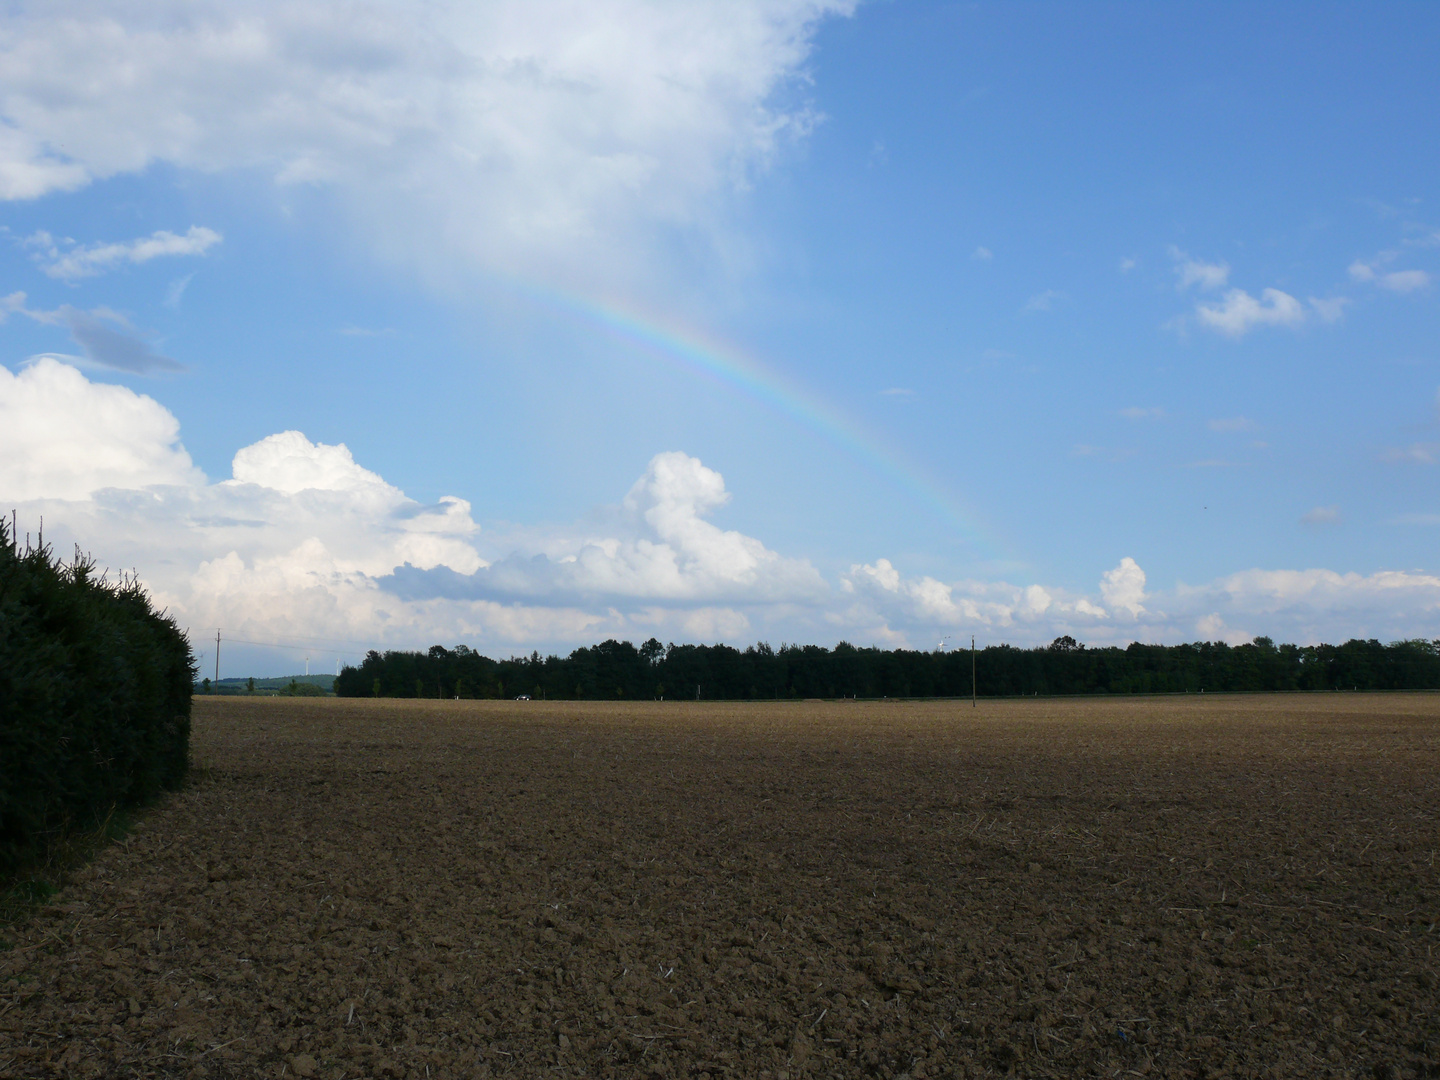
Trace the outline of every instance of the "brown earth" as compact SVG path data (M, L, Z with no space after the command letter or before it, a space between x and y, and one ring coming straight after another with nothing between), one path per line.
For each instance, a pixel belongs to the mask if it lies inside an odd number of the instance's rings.
M1440 1077L1440 988L1434 951L1440 894L1440 695L1331 695L959 704L829 703L742 705L197 699L193 751L203 777L147 815L128 841L107 850L0 951L0 1076L424 1077L573 1075L606 1077L1011 1076Z

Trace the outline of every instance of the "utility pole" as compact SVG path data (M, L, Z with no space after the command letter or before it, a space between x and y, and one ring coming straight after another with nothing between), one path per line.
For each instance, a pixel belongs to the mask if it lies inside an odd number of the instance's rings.
M218 670L220 655L220 650L221 636L219 628L217 628L216 641L215 672L215 677L216 691L218 694L218 683L219 681Z
M978 693L976 683L975 642L975 638L972 634L972 708L977 708L977 701Z

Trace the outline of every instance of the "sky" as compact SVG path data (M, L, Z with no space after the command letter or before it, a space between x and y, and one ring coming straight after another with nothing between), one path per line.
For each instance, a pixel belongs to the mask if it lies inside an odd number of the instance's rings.
M18 2L0 12L0 494L24 534L137 575L191 636L207 674L221 633L221 676L324 671L376 649L465 644L494 656L567 650L602 640L949 647L964 640L1034 646L1066 633L1086 643L1440 638L1440 67L1440 8L1429 4L959 4L838 0L378 2Z

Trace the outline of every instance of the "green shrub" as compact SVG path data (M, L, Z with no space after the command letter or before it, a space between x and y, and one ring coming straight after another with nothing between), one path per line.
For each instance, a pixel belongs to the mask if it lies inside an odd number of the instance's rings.
M74 830L89 828L115 808L140 804L182 783L187 769L190 707L195 668L188 641L172 619L153 609L147 594L136 578L123 576L117 584L96 573L94 561L77 553L71 564L60 562L46 545L19 548L0 521L0 877L6 877Z

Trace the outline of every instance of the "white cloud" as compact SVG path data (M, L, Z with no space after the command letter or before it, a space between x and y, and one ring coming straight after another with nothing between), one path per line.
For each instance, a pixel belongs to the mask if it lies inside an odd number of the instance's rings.
M937 634L953 631L976 632L982 642L1041 645L1065 633L1089 644L1125 644L1133 640L1175 642L1205 639L1240 644L1261 633L1281 641L1338 643L1356 636L1386 639L1440 636L1440 576L1417 571L1381 571L1368 575L1323 570L1251 570L1229 575L1199 587L1179 583L1170 590L1148 590L1145 573L1128 557L1101 578L1102 605L1095 598L1032 585L1044 602L1027 602L1027 590L1001 582L937 582L929 578L908 578L887 560L852 568L842 581L842 594L853 602L836 624L865 626L876 641L932 642Z
M356 461L346 446L314 443L297 431L274 434L235 453L231 479L208 483L183 450L175 417L157 403L121 387L92 383L75 368L45 359L15 375L0 367L0 491L30 522L45 517L47 538L92 549L103 564L138 568L159 599L186 625L220 625L256 641L298 635L410 645L462 638L493 646L585 641L593 633L636 634L640 629L706 636L743 634L756 612L779 606L818 610L831 591L809 562L780 556L759 541L706 520L731 499L720 474L683 453L659 453L622 501L589 525L536 531L486 559L469 502L451 495L424 506Z
M1126 274L1138 265L1138 259L1131 257L1126 257L1121 259L1119 265L1119 269L1122 274Z
M989 249L983 246L978 246L972 254L972 258L979 261L988 261L993 259L993 252Z
M124 387L93 384L73 367L48 357L40 359L16 374L0 366L0 496L14 503L42 499L81 499L104 487L135 489L155 485L190 485L204 481L179 440L179 421L159 403Z
M1218 305L1197 305L1196 313L1201 322L1219 332L1238 338L1258 326L1270 325L1289 326L1297 325L1305 320L1305 308L1293 296L1273 288L1265 288L1258 300L1242 289L1230 289Z
M1225 628L1223 619L1216 613L1212 613L1201 618L1196 621L1196 629L1202 640L1217 640L1221 638Z
M72 241L57 241L47 233L37 233L25 241L26 246L36 249L35 255L46 275L68 281L97 275L124 263L141 264L162 256L202 255L211 247L221 242L223 236L209 228L193 226L182 236L162 229L146 237L126 242L77 245Z
M352 454L344 444L331 446L313 444L299 431L287 431L266 438L237 452L232 463L234 482L254 484L288 494L309 490L362 492L374 491L382 498L389 498L399 493L379 476L355 463Z
M1338 524L1341 519L1339 506L1318 506L1305 513L1300 519L1301 523L1310 526L1321 526Z
M1150 419L1162 419L1165 415L1165 410L1159 406L1145 407L1132 406L1120 410L1120 415L1125 418L1133 420Z
M357 461L345 446L316 443L297 432L280 432L236 452L228 480L207 481L186 453L174 415L149 397L91 381L75 369L47 358L15 374L0 368L0 496L19 511L22 531L45 519L46 535L62 552L76 541L107 566L133 568L184 627L223 627L227 636L255 641L342 639L349 650L462 642L493 652L571 647L608 637L719 640L848 640L927 647L945 633L976 632L984 643L1043 644L1065 633L1091 644L1191 640L1196 632L1238 642L1254 632L1296 641L1440 635L1440 577L1417 571L1248 570L1202 585L1153 590L1143 569L1129 556L1102 575L1093 596L1048 584L909 576L888 558L855 564L831 586L811 564L709 520L732 499L721 474L683 452L658 453L621 501L572 526L482 534L469 503L453 495L424 506ZM1306 517L1323 524L1335 508L1318 508Z
M1114 610L1124 610L1133 618L1146 613L1142 602L1146 599L1146 575L1132 557L1124 557L1116 568L1106 572L1102 577L1100 588L1105 601Z
M11 5L0 31L0 198L27 199L146 169L157 162L202 172L241 170L271 177L278 186L309 185L332 190L382 251L437 274L472 265L557 273L580 266L614 275L654 256L674 229L707 234L725 214L726 203L819 118L786 90L802 87L813 33L824 17L851 12L854 0L721 0L677 5L630 0L502 0L484 5L445 0L420 5L298 0L234 4L211 0L160 0L144 5L98 0L93 3Z
M1373 282L1376 277L1373 265L1362 260L1356 260L1348 268L1349 275L1352 280L1358 282Z
M1201 290L1209 291L1224 287L1228 280L1231 267L1225 262L1209 263L1193 259L1173 245L1170 251L1172 258L1176 261L1175 272L1178 278L1177 289L1182 290L1198 285Z
M1356 632L1384 635L1385 631L1376 626L1375 616L1383 612L1387 604L1394 606L1394 614L1422 614L1433 618L1440 609L1440 576L1411 571L1381 571L1368 575L1319 569L1301 570L1263 570L1257 569L1226 576L1213 584L1194 589L1182 586L1177 592L1183 599L1203 595L1227 597L1231 606L1244 610L1251 617L1277 615L1320 617L1341 625L1346 616L1361 614L1362 618L1348 620Z
M850 600L849 607L832 615L831 624L866 627L877 640L900 643L952 630L983 630L993 641L996 634L1018 632L1025 641L1048 641L1062 633L1091 631L1109 615L1087 599L1036 584L1026 586L970 580L946 583L929 576L906 578L888 559L880 558L872 564L854 564L841 580L841 596Z

